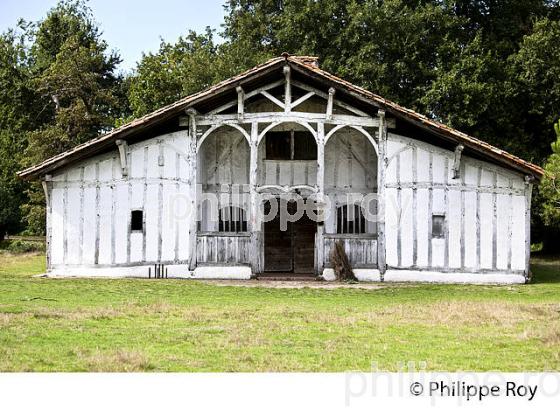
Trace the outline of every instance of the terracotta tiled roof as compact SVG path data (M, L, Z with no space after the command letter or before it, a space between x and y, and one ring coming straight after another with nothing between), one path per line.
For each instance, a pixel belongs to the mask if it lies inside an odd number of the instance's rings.
M277 57L206 89L157 110L76 147L70 150L50 158L41 163L19 172L19 176L26 179L30 179L43 175L74 161L91 156L108 146L114 144L115 140L125 138L135 132L143 129L155 122L167 119L183 111L187 108L211 96L233 88L240 82L272 69L287 62L303 73L313 76L345 91L351 95L382 109L393 115L418 125L436 134L453 141L502 164L526 173L540 179L544 173L542 168L482 141L399 105L380 96L340 78L319 68L316 57L308 56L290 56L284 53L281 57Z

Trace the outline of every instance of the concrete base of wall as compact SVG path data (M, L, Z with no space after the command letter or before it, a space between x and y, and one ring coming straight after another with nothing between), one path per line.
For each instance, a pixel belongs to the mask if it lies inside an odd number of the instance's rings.
M194 271L191 277L197 279L224 279L247 280L251 278L252 272L251 268L248 266L204 266L202 267L197 267Z
M525 284L525 277L521 274L499 272L493 273L440 272L432 271L404 270L388 269L385 273L384 282L420 282L443 283L490 284ZM154 277L154 266L127 266L125 267L57 267L47 273L47 277L89 277L112 278L148 278L148 269L151 268L151 276ZM244 280L251 279L252 272L250 266L201 266L190 272L186 264L179 265L165 265L168 273L168 278L195 279L221 279ZM381 282L379 269L354 269L354 273L359 281L368 282ZM328 268L323 271L322 278L327 281L336 281L334 270Z
M444 283L484 284L525 284L525 278L523 275L511 273L477 273L455 272L451 273L430 271L400 270L388 269L384 276L384 281L389 282L421 282Z
M380 274L379 270L375 269L353 269L354 274L359 281L370 282L380 282ZM337 280L333 269L328 268L323 270L322 278L327 281L332 281Z
M384 282L419 282L442 283L486 284L521 284L525 283L525 278L522 274L504 273L450 273L430 271L402 270L394 270L388 269L384 276ZM366 281L381 282L379 270L371 269L354 269L354 273L359 281ZM333 269L324 269L322 278L327 281L335 281L336 277Z
M149 270L151 267L151 277L154 278L154 266L149 266L104 267L58 267L51 270L47 273L47 277L74 277L78 278L83 277L114 278L149 278ZM188 266L183 264L178 265L164 265L167 269L168 278L172 279L235 279L239 280L251 278L251 268L247 266L224 266L198 267L193 271L189 271Z

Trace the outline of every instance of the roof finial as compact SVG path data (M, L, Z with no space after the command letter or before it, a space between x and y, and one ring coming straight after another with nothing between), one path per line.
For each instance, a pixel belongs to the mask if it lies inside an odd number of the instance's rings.
M284 52L280 55L286 59L290 57L290 54L288 52Z

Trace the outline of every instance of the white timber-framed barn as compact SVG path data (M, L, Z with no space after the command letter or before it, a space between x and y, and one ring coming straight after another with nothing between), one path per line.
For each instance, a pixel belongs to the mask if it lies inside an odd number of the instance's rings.
M225 81L165 107L19 173L21 178L42 180L47 203L47 262L49 276L154 277L244 279L264 277L271 273L314 276L328 280L334 279L329 254L336 241L341 241L357 278L366 281L428 281L466 283L525 283L529 280L531 187L543 176L542 168L396 104L320 69L316 57L282 55ZM302 198L310 211L323 216L314 221L307 212L295 219L291 196ZM288 220L263 218L258 211L278 206L288 209ZM373 194L374 199L365 210L362 199Z

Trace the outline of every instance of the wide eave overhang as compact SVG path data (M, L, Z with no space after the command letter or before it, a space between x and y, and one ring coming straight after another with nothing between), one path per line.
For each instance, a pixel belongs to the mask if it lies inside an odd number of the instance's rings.
M261 81L276 70L287 64L297 72L329 87L335 87L338 96L342 94L345 98L357 100L376 109L381 109L398 119L405 121L422 129L435 136L454 144L463 145L467 151L536 179L540 180L544 173L542 168L500 149L397 104L360 87L356 86L317 67L313 57L306 57L282 55L195 94L189 96L135 120L114 130L48 159L36 165L19 172L18 176L27 180L40 178L61 168L114 148L116 140L126 140L140 133L162 124L183 114L187 108L203 105L221 95L235 92L237 86L244 86Z

